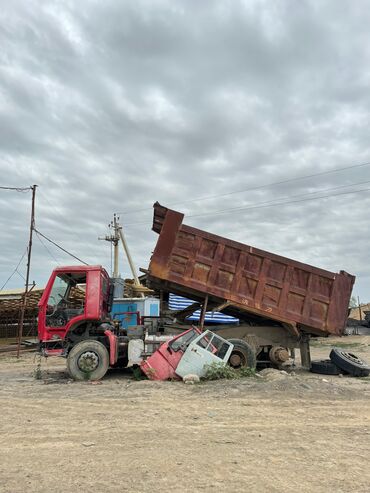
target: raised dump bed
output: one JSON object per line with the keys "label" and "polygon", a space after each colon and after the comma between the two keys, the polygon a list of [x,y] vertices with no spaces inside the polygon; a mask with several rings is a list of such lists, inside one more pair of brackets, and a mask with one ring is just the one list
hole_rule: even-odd
{"label": "raised dump bed", "polygon": [[197,300],[203,300],[207,295],[209,303],[234,313],[277,322],[284,326],[288,326],[298,334],[302,333],[319,335],[342,334],[346,325],[348,306],[355,277],[343,271],[334,273],[216,235],[182,224],[184,214],[166,208],[157,203],[154,206],[153,229],[159,236],[148,270],[148,278],[153,286]]}

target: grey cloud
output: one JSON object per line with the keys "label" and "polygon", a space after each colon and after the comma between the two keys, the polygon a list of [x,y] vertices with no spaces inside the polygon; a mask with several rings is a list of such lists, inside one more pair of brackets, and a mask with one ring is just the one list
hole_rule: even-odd
{"label": "grey cloud", "polygon": [[[362,162],[370,161],[368,138],[370,98],[369,41],[370,1],[306,1],[302,2],[274,1],[172,1],[43,2],[25,1],[3,2],[0,21],[0,163],[3,186],[37,184],[37,228],[85,260],[109,266],[109,246],[96,238],[104,233],[114,211],[129,211],[121,216],[137,266],[146,267],[157,236],[151,232],[151,203],[157,200],[191,215],[235,207],[248,207],[274,199],[282,199],[370,179],[370,166],[201,201],[187,202],[194,198],[214,196]],[[369,299],[368,239],[367,216],[370,194],[365,193],[242,211],[235,214],[189,217],[186,223],[332,270],[346,269],[359,277],[355,288],[363,299]],[[7,278],[23,252],[27,242],[30,196],[0,191],[1,228],[0,281]],[[32,277],[43,285],[55,261],[36,237]],[[46,245],[61,264],[74,262],[52,246]],[[23,283],[19,276],[12,280],[14,287]],[[128,274],[127,263],[122,261],[123,274]]]}

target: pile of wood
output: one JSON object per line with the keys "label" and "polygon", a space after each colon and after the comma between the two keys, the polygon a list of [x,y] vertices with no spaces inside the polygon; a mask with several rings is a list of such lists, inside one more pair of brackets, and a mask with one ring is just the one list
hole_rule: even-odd
{"label": "pile of wood", "polygon": [[[23,299],[23,294],[18,297],[9,297],[5,299],[0,299],[0,338],[12,338],[17,337],[19,321]],[[26,337],[37,335],[37,327],[38,303],[43,293],[44,289],[33,289],[27,295],[27,300],[24,319],[23,333]],[[71,295],[71,306],[80,306],[86,296],[83,290],[78,288],[73,288]]]}
{"label": "pile of wood", "polygon": [[125,279],[124,286],[124,298],[130,298],[141,297],[142,294],[146,296],[152,295],[155,292],[144,285],[143,284],[139,285],[136,284],[134,279]]}
{"label": "pile of wood", "polygon": [[[21,305],[22,305],[23,295],[18,296],[20,297],[14,298],[10,298],[0,299],[0,317],[6,315],[13,314],[20,311]],[[37,305],[43,293],[43,289],[36,289],[30,291],[27,296],[27,310],[31,310],[37,309]]]}

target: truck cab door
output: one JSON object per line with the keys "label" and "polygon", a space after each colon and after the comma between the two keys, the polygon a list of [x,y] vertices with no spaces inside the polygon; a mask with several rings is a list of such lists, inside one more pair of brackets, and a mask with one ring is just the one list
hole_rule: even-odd
{"label": "truck cab door", "polygon": [[85,309],[86,285],[86,273],[72,273],[65,272],[56,275],[47,297],[40,308],[39,319],[39,337],[40,335],[40,327],[44,326],[43,336],[39,338],[42,340],[59,339],[63,339],[69,327],[73,322],[84,318]]}

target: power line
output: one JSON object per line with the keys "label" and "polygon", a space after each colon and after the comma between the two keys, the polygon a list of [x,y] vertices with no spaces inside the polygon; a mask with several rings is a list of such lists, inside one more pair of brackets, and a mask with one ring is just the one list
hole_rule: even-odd
{"label": "power line", "polygon": [[55,242],[49,238],[44,235],[35,228],[34,227],[34,231],[43,238],[51,243],[61,250],[85,265],[90,265],[70,252],[65,249]]}
{"label": "power line", "polygon": [[281,202],[277,202],[269,204],[262,205],[250,206],[245,208],[241,208],[237,211],[234,210],[230,211],[224,211],[216,213],[207,213],[189,216],[186,217],[198,217],[206,215],[214,215],[227,214],[234,213],[243,212],[247,210],[263,208],[275,206],[279,205],[283,205],[296,203],[313,200],[316,200],[329,197],[343,195],[347,195],[355,193],[359,193],[367,191],[370,191],[370,187],[365,189],[355,190],[324,195],[320,197],[311,197],[290,201]]}
{"label": "power line", "polygon": [[20,192],[27,192],[31,190],[31,187],[12,187],[0,186],[0,189],[4,190],[8,190]]}
{"label": "power line", "polygon": [[50,250],[46,245],[37,231],[35,229],[36,235],[39,241],[45,249],[57,264],[60,265],[59,261],[56,258]]}
{"label": "power line", "polygon": [[20,259],[17,265],[11,274],[0,289],[0,291],[2,291],[14,275],[16,273],[18,273],[19,275],[18,269],[26,254],[28,250],[27,247]]}
{"label": "power line", "polygon": [[[312,174],[299,177],[291,178],[267,184],[250,187],[246,189],[235,191],[220,194],[181,201],[176,202],[168,204],[169,206],[188,203],[222,197],[245,192],[249,191],[253,191],[261,189],[284,184],[302,180],[314,177],[326,175],[351,169],[364,167],[370,165],[370,162],[364,163],[348,166]],[[142,209],[123,212],[118,212],[115,214],[125,214],[136,213],[146,211],[152,208],[147,207]]]}
{"label": "power line", "polygon": [[[283,205],[313,200],[317,200],[334,196],[351,194],[355,193],[359,193],[370,190],[370,188],[356,190],[338,193],[327,194],[317,197],[307,197],[309,195],[316,195],[323,192],[331,190],[337,190],[340,188],[351,186],[354,186],[355,184],[348,185],[309,193],[306,194],[293,196],[294,197],[304,197],[306,196],[307,198],[295,200],[288,200],[282,201],[284,198],[276,199],[274,201],[270,201],[258,203],[254,205],[245,207],[228,209],[217,211],[198,214],[188,215],[185,217],[189,218],[193,217],[210,216],[223,214],[236,213],[242,211],[270,207],[279,205]],[[123,226],[143,225],[143,224],[147,225],[152,223],[145,221],[141,222],[129,223]],[[370,181],[360,182],[361,184],[369,183]],[[287,196],[285,199],[290,199]]]}
{"label": "power line", "polygon": [[[257,203],[256,207],[266,205],[268,204],[275,205],[280,203],[279,200],[289,200],[293,198],[301,197],[305,197],[315,195],[322,193],[341,189],[353,186],[362,185],[370,183],[370,180],[367,180],[346,185],[342,185],[337,187],[333,187],[326,189],[320,190],[313,192],[309,192],[305,194],[297,194],[290,197],[283,197],[268,201]],[[206,215],[212,215],[220,213],[237,211],[246,209],[243,207],[238,207],[236,208],[229,208],[221,210],[210,212],[203,213],[199,214],[187,215],[187,217],[194,217]],[[315,198],[322,198],[320,197],[312,197]],[[254,207],[256,206],[248,206],[248,207]]]}
{"label": "power line", "polygon": [[16,269],[16,273],[25,281],[26,281],[26,279],[24,275],[20,272],[18,271],[20,270]]}

